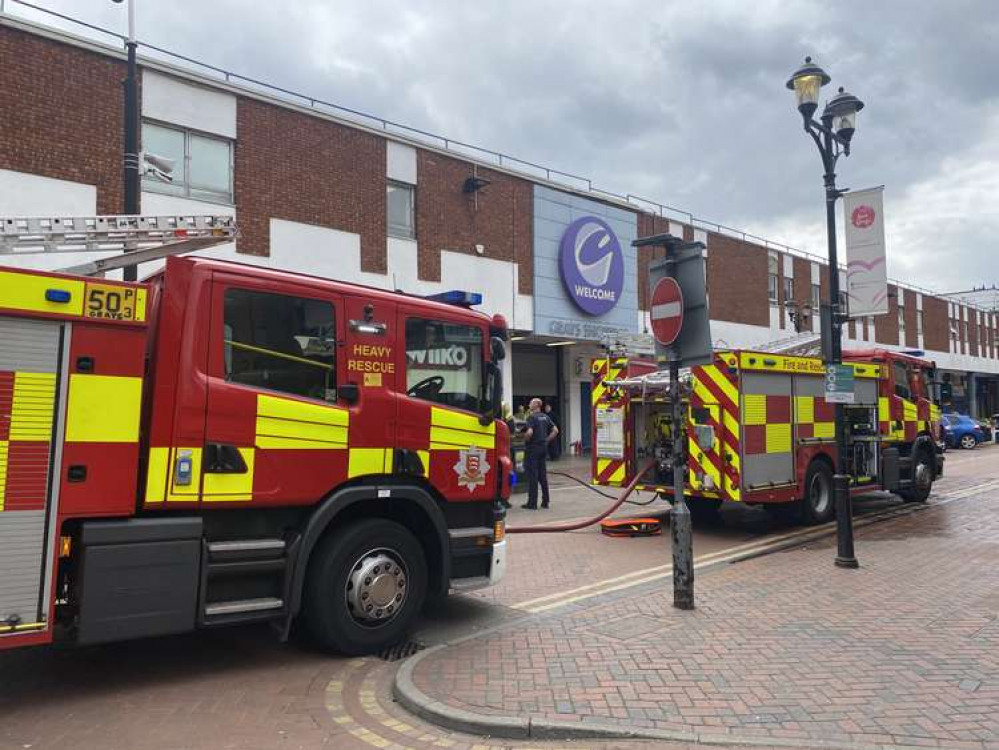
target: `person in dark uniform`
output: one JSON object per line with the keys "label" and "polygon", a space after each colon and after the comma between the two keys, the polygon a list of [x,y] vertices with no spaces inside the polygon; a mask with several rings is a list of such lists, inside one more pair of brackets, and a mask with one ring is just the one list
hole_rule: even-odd
{"label": "person in dark uniform", "polygon": [[550,498],[546,467],[548,444],[558,436],[558,429],[541,409],[543,404],[540,398],[533,398],[530,403],[530,414],[527,420],[527,428],[525,432],[526,451],[525,464],[528,486],[528,501],[520,507],[532,510],[537,509],[538,485],[541,485],[542,499],[541,508],[548,509],[550,502]]}

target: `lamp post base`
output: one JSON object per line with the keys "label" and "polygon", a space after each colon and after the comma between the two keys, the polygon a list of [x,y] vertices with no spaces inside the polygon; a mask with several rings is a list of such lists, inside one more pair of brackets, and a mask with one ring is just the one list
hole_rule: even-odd
{"label": "lamp post base", "polygon": [[835,564],[837,567],[854,569],[859,568],[859,561],[854,557],[845,558],[837,556],[835,559]]}

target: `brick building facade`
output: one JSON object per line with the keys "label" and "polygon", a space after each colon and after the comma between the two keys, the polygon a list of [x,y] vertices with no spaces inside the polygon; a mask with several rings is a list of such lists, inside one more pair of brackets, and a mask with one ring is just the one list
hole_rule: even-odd
{"label": "brick building facade", "polygon": [[[580,190],[339,117],[319,107],[304,106],[257,87],[250,89],[158,61],[141,61],[143,146],[176,143],[182,158],[183,184],[143,180],[142,213],[235,213],[241,230],[238,246],[222,252],[238,259],[419,293],[462,287],[484,292],[486,310],[504,314],[517,334],[509,375],[517,401],[535,393],[557,401],[570,441],[585,440],[588,433],[584,404],[588,368],[580,364],[599,350],[593,337],[576,339],[535,327],[536,300],[565,291],[550,282],[536,255],[549,218],[538,218],[542,190],[566,195],[566,217],[582,210],[630,217],[637,237],[667,231],[707,243],[707,271],[713,334],[721,345],[751,346],[794,334],[791,312],[797,312],[806,330],[819,330],[814,301],[828,297],[828,268],[820,259],[761,244],[698,222],[664,217],[603,193]],[[120,50],[8,17],[0,17],[0,149],[0,215],[119,212],[122,198],[123,59]],[[953,380],[955,407],[998,411],[995,377],[999,374],[999,315],[925,292],[892,284],[887,315],[850,322],[846,346],[924,349]],[[647,329],[647,268],[658,251],[641,249],[630,272],[638,278],[631,327],[636,333]]]}

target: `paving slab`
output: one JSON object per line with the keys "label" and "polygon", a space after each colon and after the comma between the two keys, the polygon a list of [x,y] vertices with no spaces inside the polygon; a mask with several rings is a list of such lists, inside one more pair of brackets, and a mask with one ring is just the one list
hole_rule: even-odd
{"label": "paving slab", "polygon": [[536,738],[637,737],[780,746],[876,747],[889,746],[999,747],[999,513],[995,476],[982,476],[917,512],[857,529],[858,571],[834,568],[835,540],[826,537],[786,551],[712,569],[697,578],[697,608],[689,613],[672,608],[669,582],[648,583],[518,620],[419,655],[400,670],[395,691],[404,704],[426,700],[425,719],[450,711],[461,712],[463,730],[502,734],[504,721]]}

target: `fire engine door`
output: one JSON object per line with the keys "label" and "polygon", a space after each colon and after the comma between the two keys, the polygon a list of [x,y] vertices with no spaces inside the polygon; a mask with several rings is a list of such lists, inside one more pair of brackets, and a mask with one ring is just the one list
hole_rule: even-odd
{"label": "fire engine door", "polygon": [[56,511],[58,486],[53,480],[52,467],[58,463],[64,422],[60,415],[62,358],[69,327],[57,322],[0,317],[0,487],[0,637],[44,628],[48,617],[52,556],[46,551],[53,549],[53,526]]}
{"label": "fire engine door", "polygon": [[[339,298],[293,285],[278,285],[261,280],[217,274],[213,286],[209,365],[209,383],[204,452],[201,461],[202,482],[201,499],[206,502],[257,502],[283,504],[314,502],[345,478],[349,417],[346,407],[338,402],[336,369],[341,307]],[[197,469],[192,467],[192,486],[197,486]]]}

